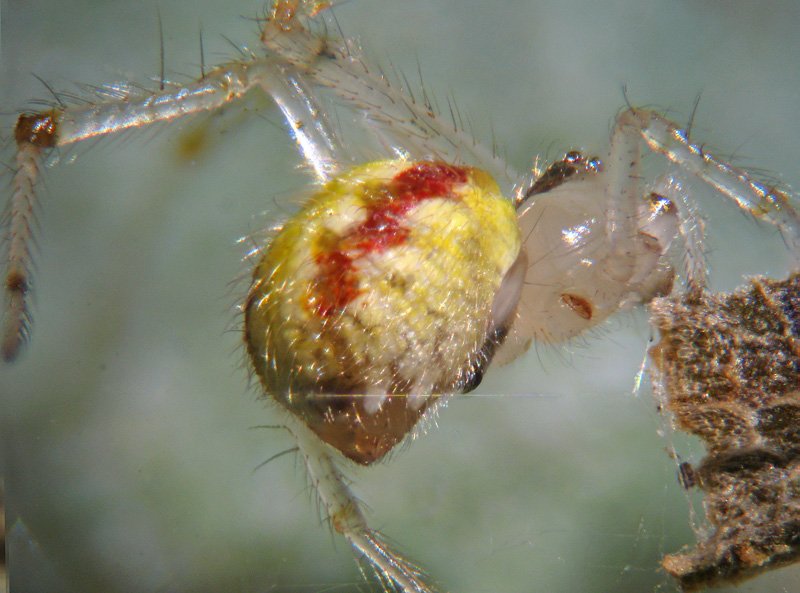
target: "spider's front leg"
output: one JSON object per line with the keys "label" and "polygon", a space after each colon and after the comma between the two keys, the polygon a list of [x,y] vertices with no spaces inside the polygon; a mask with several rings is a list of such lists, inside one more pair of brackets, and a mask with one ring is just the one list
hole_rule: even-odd
{"label": "spider's front leg", "polygon": [[772,179],[761,180],[754,174],[743,171],[705,151],[702,145],[692,143],[686,130],[653,111],[630,108],[619,115],[615,129],[615,137],[626,136],[643,140],[650,149],[665,156],[685,171],[694,175],[711,186],[724,196],[736,203],[739,208],[777,227],[791,253],[800,263],[800,208],[794,195]]}

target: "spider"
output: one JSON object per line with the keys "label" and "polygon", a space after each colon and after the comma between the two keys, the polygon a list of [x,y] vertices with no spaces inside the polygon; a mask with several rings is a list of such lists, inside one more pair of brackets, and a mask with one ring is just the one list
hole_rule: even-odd
{"label": "spider", "polygon": [[[398,462],[400,459],[402,458],[398,458]],[[411,451],[408,452],[411,453]],[[580,308],[580,307],[579,306],[579,308]],[[412,450],[413,452],[413,449]],[[412,554],[412,556],[413,556],[413,555]]]}

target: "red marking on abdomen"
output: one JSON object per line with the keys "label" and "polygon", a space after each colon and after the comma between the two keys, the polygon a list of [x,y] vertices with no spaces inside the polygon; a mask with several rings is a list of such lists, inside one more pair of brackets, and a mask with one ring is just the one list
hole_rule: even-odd
{"label": "red marking on abdomen", "polygon": [[422,163],[408,168],[396,175],[392,181],[397,185],[394,189],[402,198],[412,198],[418,201],[434,197],[442,197],[450,193],[454,183],[467,183],[467,174],[466,169],[442,163]]}
{"label": "red marking on abdomen", "polygon": [[467,182],[467,169],[442,163],[420,163],[409,167],[396,175],[370,197],[366,220],[337,239],[329,249],[316,255],[315,260],[319,270],[312,285],[317,297],[316,313],[322,317],[339,312],[360,293],[358,273],[354,266],[356,260],[371,253],[381,253],[390,248],[402,245],[408,237],[409,231],[403,224],[408,213],[422,201],[435,198],[451,198],[454,184]]}

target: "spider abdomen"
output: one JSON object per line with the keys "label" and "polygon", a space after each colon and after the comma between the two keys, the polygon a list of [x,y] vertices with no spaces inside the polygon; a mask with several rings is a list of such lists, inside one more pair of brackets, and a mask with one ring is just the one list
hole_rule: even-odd
{"label": "spider abdomen", "polygon": [[321,438],[358,462],[369,463],[384,456],[416,423],[433,396],[473,389],[514,311],[523,275],[510,288],[502,281],[520,256],[521,241],[514,210],[489,175],[480,170],[437,162],[378,161],[359,166],[327,183],[276,235],[257,266],[246,306],[246,342],[253,365],[268,393],[307,423]]}

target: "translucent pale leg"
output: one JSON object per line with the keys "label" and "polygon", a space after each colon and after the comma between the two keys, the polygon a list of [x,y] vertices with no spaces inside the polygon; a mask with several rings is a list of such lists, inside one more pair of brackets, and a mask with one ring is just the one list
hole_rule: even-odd
{"label": "translucent pale leg", "polygon": [[678,230],[681,238],[683,250],[683,267],[686,283],[688,289],[707,288],[709,277],[708,264],[705,257],[705,220],[698,214],[696,206],[679,181],[671,176],[666,176],[654,187],[654,191],[678,204],[681,212],[680,221]]}
{"label": "translucent pale leg", "polygon": [[212,110],[241,97],[259,81],[262,85],[275,71],[274,59],[254,59],[248,63],[234,63],[215,69],[199,80],[185,85],[171,85],[165,90],[135,94],[128,89],[104,89],[99,94],[112,95],[111,99],[87,103],[83,105],[58,107],[39,113],[22,115],[19,119],[15,131],[17,154],[14,161],[13,193],[3,223],[5,229],[4,248],[5,272],[4,288],[6,297],[5,316],[0,343],[3,358],[9,362],[17,356],[29,333],[30,315],[27,303],[27,296],[31,288],[33,221],[37,201],[36,188],[43,157],[54,149],[92,138],[132,128],[139,128],[198,112]]}
{"label": "translucent pale leg", "polygon": [[30,283],[31,267],[31,241],[34,229],[35,185],[40,165],[40,150],[31,144],[24,144],[19,147],[14,163],[13,194],[6,213],[8,230],[5,240],[6,258],[6,269],[4,287],[6,298],[6,316],[0,346],[4,360],[8,362],[16,356],[20,345],[27,337],[30,322],[26,299]]}
{"label": "translucent pale leg", "polygon": [[[512,184],[520,179],[495,153],[478,142],[473,134],[467,131],[455,106],[448,102],[450,121],[437,114],[430,98],[423,90],[419,100],[406,88],[392,82],[380,67],[365,60],[357,41],[328,37],[326,28],[318,34],[305,26],[307,14],[314,14],[320,9],[321,2],[281,2],[277,3],[272,12],[273,18],[265,23],[262,39],[265,47],[292,67],[296,76],[303,79],[314,92],[314,105],[317,109],[322,102],[344,105],[353,113],[359,114],[361,135],[357,142],[347,141],[342,147],[342,158],[353,164],[375,159],[375,153],[384,158],[405,158],[412,159],[434,158],[451,163],[478,166],[491,174],[506,195],[512,195],[517,189]],[[280,18],[277,9],[290,4],[294,12],[288,17]]]}
{"label": "translucent pale leg", "polygon": [[787,245],[800,261],[800,216],[797,205],[790,194],[777,188],[758,181],[743,171],[721,161],[703,150],[701,146],[690,142],[686,132],[653,111],[630,109],[619,115],[615,129],[615,136],[627,133],[640,134],[651,149],[666,156],[686,171],[695,175],[735,202],[741,208],[777,226],[782,234]]}
{"label": "translucent pale leg", "polygon": [[631,244],[638,238],[637,219],[638,205],[643,198],[643,186],[641,172],[641,141],[638,136],[628,133],[618,120],[612,136],[610,151],[604,165],[605,175],[606,232],[610,246],[609,255],[605,260],[604,272],[615,281],[628,282],[636,264],[635,258],[638,250]]}
{"label": "translucent pale leg", "polygon": [[[625,280],[625,274],[634,264],[631,254],[636,253],[632,241],[635,236],[636,218],[635,214],[643,189],[639,164],[641,159],[642,139],[650,149],[664,155],[687,172],[695,175],[735,202],[740,208],[778,227],[786,244],[800,263],[800,216],[794,196],[775,187],[771,187],[756,180],[752,176],[721,161],[689,140],[686,132],[651,110],[627,109],[618,116],[613,133],[610,153],[605,165],[608,177],[605,193],[607,206],[607,229],[614,265],[607,269],[613,279]],[[681,234],[685,245],[685,274],[690,287],[700,287],[706,284],[707,276],[703,263],[701,244],[703,239],[702,220],[695,215],[692,203],[683,193],[678,183],[672,180],[661,188],[662,194],[682,204]]]}
{"label": "translucent pale leg", "polygon": [[434,593],[438,591],[422,571],[389,547],[378,532],[369,529],[358,500],[347,485],[346,480],[333,458],[331,449],[326,445],[299,420],[293,414],[287,414],[285,424],[296,440],[300,452],[304,459],[310,478],[333,529],[344,536],[371,564],[380,579],[391,582],[403,593]]}
{"label": "translucent pale leg", "polygon": [[329,121],[329,116],[317,102],[307,83],[291,66],[283,65],[280,69],[281,76],[264,77],[258,82],[263,90],[270,95],[282,112],[288,127],[308,165],[312,168],[317,179],[323,183],[328,181],[342,170],[344,158],[341,147],[344,143],[338,137],[336,129]]}

